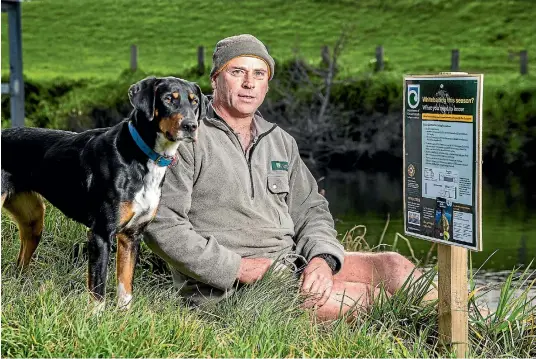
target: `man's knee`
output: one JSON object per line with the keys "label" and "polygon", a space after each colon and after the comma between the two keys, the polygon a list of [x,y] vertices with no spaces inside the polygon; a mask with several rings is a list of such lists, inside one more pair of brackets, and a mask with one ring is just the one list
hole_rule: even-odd
{"label": "man's knee", "polygon": [[385,272],[390,272],[394,274],[401,273],[407,274],[407,272],[413,270],[415,267],[409,260],[400,254],[396,252],[384,252],[378,254],[378,261],[381,265]]}

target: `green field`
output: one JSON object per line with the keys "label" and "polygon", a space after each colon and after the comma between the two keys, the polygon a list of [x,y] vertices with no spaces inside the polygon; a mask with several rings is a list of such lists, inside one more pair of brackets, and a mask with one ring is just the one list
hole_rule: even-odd
{"label": "green field", "polygon": [[[312,0],[226,1],[143,0],[135,2],[124,0],[110,0],[96,1],[66,0],[62,1],[41,0],[22,3],[24,73],[29,79],[40,80],[58,78],[115,78],[129,66],[130,44],[137,44],[139,49],[139,66],[143,71],[160,74],[178,73],[197,65],[197,47],[203,45],[205,49],[207,68],[211,63],[211,54],[215,44],[221,38],[240,33],[250,33],[259,37],[269,48],[277,61],[292,57],[294,47],[310,61],[319,62],[321,45],[334,45],[342,30],[348,30],[348,40],[340,59],[341,75],[353,75],[369,70],[377,45],[384,45],[387,69],[401,73],[413,73],[449,71],[451,49],[460,49],[460,70],[471,72],[482,72],[492,81],[498,77],[516,77],[519,73],[519,58],[508,54],[527,49],[529,54],[529,73],[536,74],[536,24],[536,3],[526,0],[503,1],[499,0],[475,1],[410,0],[316,1]],[[2,13],[2,75],[7,75],[9,68],[6,14]]]}

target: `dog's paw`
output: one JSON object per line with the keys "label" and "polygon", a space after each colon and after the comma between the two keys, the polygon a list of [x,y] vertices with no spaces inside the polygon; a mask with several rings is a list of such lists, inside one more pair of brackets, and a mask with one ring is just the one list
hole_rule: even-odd
{"label": "dog's paw", "polygon": [[120,310],[125,311],[130,309],[132,301],[132,297],[131,295],[127,295],[118,298],[117,307]]}
{"label": "dog's paw", "polygon": [[90,310],[89,311],[91,316],[99,316],[104,312],[105,308],[105,300],[99,301],[91,299],[89,304],[90,308]]}
{"label": "dog's paw", "polygon": [[131,305],[131,302],[133,297],[131,291],[132,290],[127,291],[123,283],[119,283],[118,288],[118,293],[117,306],[119,310],[129,310]]}

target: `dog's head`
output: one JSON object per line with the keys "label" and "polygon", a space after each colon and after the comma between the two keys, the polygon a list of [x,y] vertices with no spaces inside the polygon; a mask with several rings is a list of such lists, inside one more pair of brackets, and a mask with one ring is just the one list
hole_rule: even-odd
{"label": "dog's head", "polygon": [[[137,124],[144,126],[150,124],[166,138],[173,142],[181,140],[190,141],[195,141],[197,137],[198,122],[206,115],[205,99],[198,85],[194,83],[173,77],[158,78],[154,77],[148,77],[131,86],[128,92],[130,101],[136,112],[135,120]],[[145,124],[138,123],[141,121],[145,122]]]}

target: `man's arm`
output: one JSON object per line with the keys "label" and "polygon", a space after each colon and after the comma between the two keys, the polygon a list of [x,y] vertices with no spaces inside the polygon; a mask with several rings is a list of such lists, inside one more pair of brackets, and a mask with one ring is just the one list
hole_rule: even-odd
{"label": "man's arm", "polygon": [[293,149],[289,169],[289,185],[290,189],[287,201],[290,213],[294,223],[296,248],[296,252],[302,255],[309,261],[316,257],[324,259],[327,265],[335,263],[334,274],[342,267],[344,256],[344,248],[337,239],[332,215],[329,211],[327,199],[318,193],[318,187],[316,181],[300,157],[296,142],[293,139]]}
{"label": "man's arm", "polygon": [[273,259],[259,257],[257,258],[241,258],[240,266],[237,278],[241,283],[250,284],[262,278],[267,271],[273,263]]}
{"label": "man's arm", "polygon": [[219,244],[213,236],[206,238],[195,232],[188,218],[191,202],[192,191],[194,179],[194,152],[192,144],[181,144],[178,151],[179,157],[177,165],[168,169],[162,189],[162,194],[159,207],[155,218],[148,226],[145,232],[145,240],[149,247],[169,264],[184,274],[197,280],[217,288],[224,290],[232,287],[238,277],[241,264],[241,256]]}
{"label": "man's arm", "polygon": [[318,193],[318,187],[314,178],[300,157],[296,143],[293,139],[293,151],[289,168],[290,172],[290,187],[289,196],[287,201],[295,229],[296,252],[302,255],[309,261],[301,277],[302,282],[301,287],[302,293],[310,295],[303,305],[307,307],[324,305],[331,295],[333,284],[333,274],[341,269],[344,258],[344,249],[337,239],[332,216],[328,208],[328,201]]}

